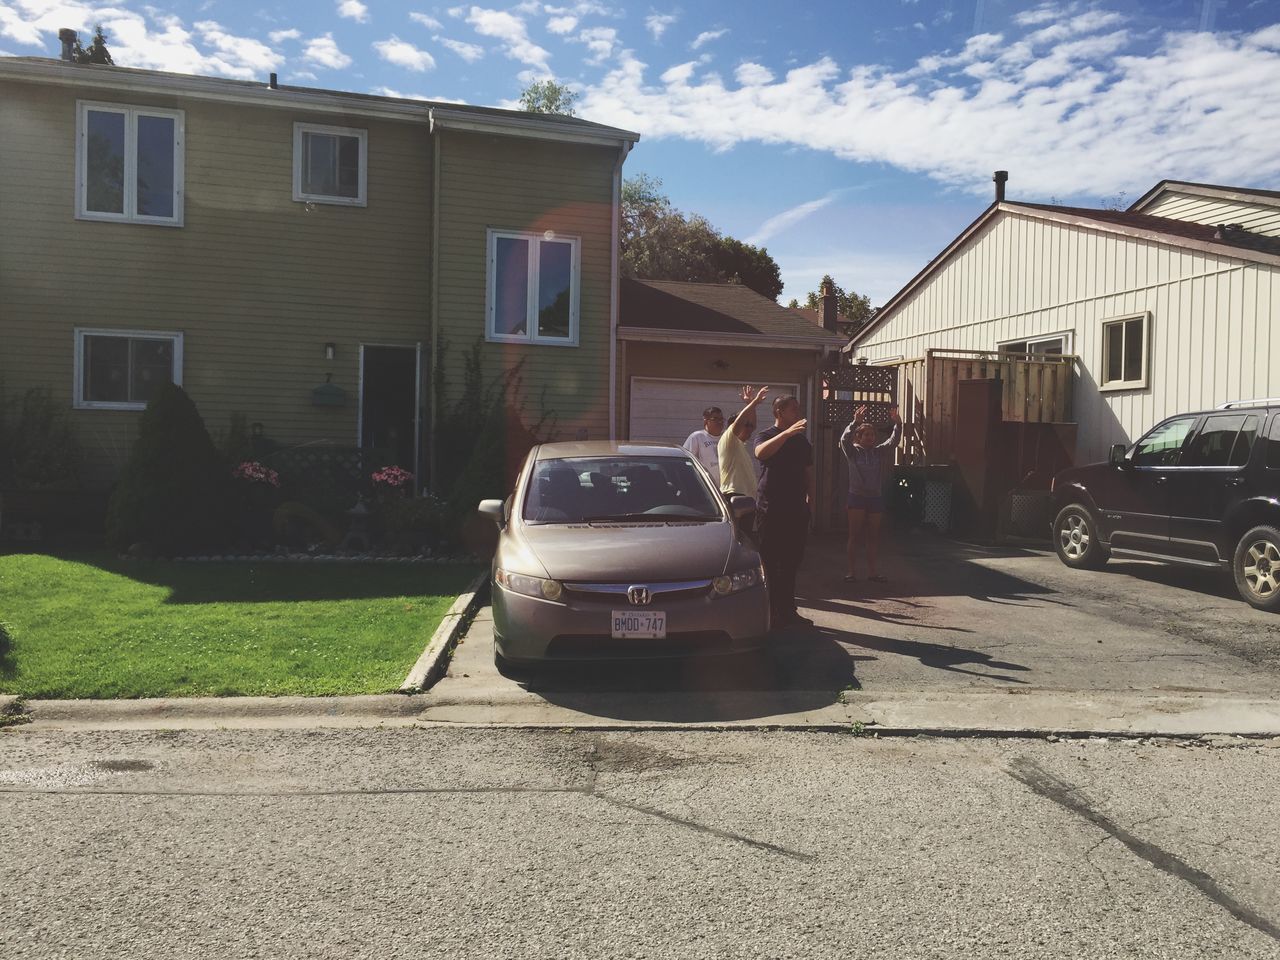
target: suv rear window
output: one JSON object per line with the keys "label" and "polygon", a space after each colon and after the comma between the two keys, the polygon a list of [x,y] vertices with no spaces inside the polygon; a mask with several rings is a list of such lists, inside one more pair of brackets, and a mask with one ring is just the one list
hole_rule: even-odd
{"label": "suv rear window", "polygon": [[1258,426],[1257,416],[1233,415],[1215,415],[1207,417],[1204,424],[1189,444],[1181,460],[1182,466],[1214,467],[1244,466],[1247,462]]}

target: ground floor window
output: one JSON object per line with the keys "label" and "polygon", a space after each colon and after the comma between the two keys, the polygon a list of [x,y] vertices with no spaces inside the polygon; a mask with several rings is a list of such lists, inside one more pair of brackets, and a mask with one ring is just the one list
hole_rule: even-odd
{"label": "ground floor window", "polygon": [[1150,315],[1145,313],[1104,321],[1102,328],[1102,389],[1140,389],[1148,386],[1147,367]]}
{"label": "ground floor window", "polygon": [[999,343],[999,352],[1016,356],[1025,359],[1034,359],[1039,356],[1059,356],[1071,352],[1071,336],[1068,332],[1046,336]]}
{"label": "ground floor window", "polygon": [[181,384],[182,356],[182,334],[165,332],[77,329],[75,333],[75,389],[74,404],[77,408],[133,410],[143,409],[159,387],[167,383]]}

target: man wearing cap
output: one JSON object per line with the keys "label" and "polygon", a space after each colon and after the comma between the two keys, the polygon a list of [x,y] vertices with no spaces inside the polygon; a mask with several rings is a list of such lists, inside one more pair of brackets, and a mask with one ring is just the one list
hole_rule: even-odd
{"label": "man wearing cap", "polygon": [[725,426],[724,416],[720,408],[712,406],[705,409],[703,413],[703,429],[695,431],[688,436],[683,446],[708,472],[713,479],[718,481],[720,476],[718,453],[718,443]]}

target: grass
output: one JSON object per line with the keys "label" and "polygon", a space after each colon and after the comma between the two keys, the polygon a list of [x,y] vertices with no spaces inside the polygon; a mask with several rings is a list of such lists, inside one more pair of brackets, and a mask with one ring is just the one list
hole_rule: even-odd
{"label": "grass", "polygon": [[40,554],[0,555],[0,692],[34,698],[114,698],[249,695],[332,695],[396,691],[451,603],[477,573],[479,567],[418,565],[173,563],[165,561],[121,561],[103,552],[58,557]]}

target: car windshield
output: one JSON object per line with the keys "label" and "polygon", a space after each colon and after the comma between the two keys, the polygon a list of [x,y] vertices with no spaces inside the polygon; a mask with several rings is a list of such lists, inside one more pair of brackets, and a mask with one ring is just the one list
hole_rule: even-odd
{"label": "car windshield", "polygon": [[557,523],[622,521],[645,522],[720,520],[723,515],[718,497],[690,460],[679,457],[652,457],[631,456],[622,457],[539,460],[535,465],[527,489],[523,514],[525,521],[536,523]]}

